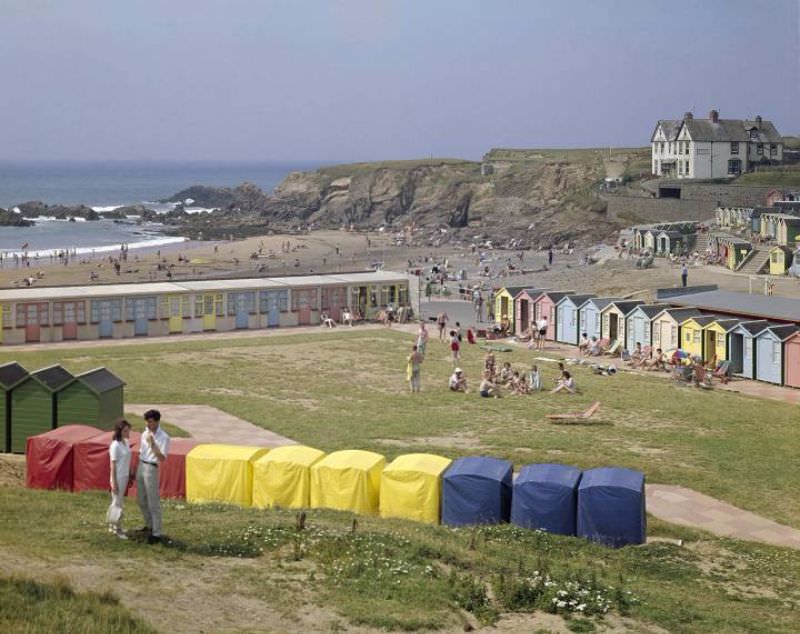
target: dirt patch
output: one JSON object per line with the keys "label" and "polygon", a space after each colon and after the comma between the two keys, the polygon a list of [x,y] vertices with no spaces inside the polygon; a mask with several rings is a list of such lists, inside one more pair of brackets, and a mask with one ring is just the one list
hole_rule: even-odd
{"label": "dirt patch", "polygon": [[26,468],[25,456],[13,454],[0,454],[0,485],[9,486],[24,486],[25,482]]}
{"label": "dirt patch", "polygon": [[412,446],[427,446],[444,447],[462,449],[477,449],[486,448],[477,437],[476,435],[470,432],[463,433],[446,436],[415,437],[407,439],[377,439],[376,442],[389,446],[405,447]]}

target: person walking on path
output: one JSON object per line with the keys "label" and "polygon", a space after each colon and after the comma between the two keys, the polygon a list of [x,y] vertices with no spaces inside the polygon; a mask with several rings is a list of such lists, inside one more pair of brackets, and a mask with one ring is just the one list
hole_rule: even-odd
{"label": "person walking on path", "polygon": [[429,280],[426,284],[425,289],[425,295],[428,302],[432,301],[431,300],[432,292],[432,285],[430,281]]}
{"label": "person walking on path", "polygon": [[439,332],[439,338],[441,342],[445,340],[446,327],[448,320],[448,316],[446,312],[440,312],[437,316],[437,325]]}
{"label": "person walking on path", "polygon": [[411,354],[407,358],[407,379],[410,384],[410,389],[412,393],[419,393],[421,385],[421,364],[424,359],[423,355],[419,352],[417,345],[413,345]]}
{"label": "person walking on path", "polygon": [[112,500],[106,515],[106,521],[111,532],[121,539],[128,539],[122,527],[123,506],[130,475],[131,451],[129,444],[131,426],[125,419],[120,419],[115,423],[112,441],[109,448],[110,460],[110,483]]}
{"label": "person walking on path", "polygon": [[686,287],[687,286],[688,276],[688,268],[685,262],[682,266],[681,271],[681,277],[682,287]]}
{"label": "person walking on path", "polygon": [[552,246],[551,245],[548,249],[548,267],[552,267],[553,264],[554,254]]}
{"label": "person walking on path", "polygon": [[160,426],[161,413],[157,410],[151,409],[144,413],[146,428],[141,437],[139,461],[136,478],[137,486],[137,500],[145,522],[144,532],[148,534],[148,544],[159,543],[161,538],[162,518],[161,505],[159,495],[159,466],[165,461],[169,451],[170,437]]}
{"label": "person walking on path", "polygon": [[429,338],[429,334],[427,330],[425,322],[420,322],[417,340],[417,348],[418,352],[424,356],[426,351],[426,346]]}

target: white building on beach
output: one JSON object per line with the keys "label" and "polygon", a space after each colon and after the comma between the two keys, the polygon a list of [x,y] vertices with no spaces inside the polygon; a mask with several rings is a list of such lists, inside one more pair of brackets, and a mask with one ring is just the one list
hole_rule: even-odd
{"label": "white building on beach", "polygon": [[721,178],[732,177],[754,169],[756,165],[781,163],[783,159],[783,140],[773,124],[757,115],[754,120],[720,119],[717,110],[711,110],[708,119],[697,119],[688,111],[681,120],[659,120],[651,138],[652,174],[669,178],[688,179]]}

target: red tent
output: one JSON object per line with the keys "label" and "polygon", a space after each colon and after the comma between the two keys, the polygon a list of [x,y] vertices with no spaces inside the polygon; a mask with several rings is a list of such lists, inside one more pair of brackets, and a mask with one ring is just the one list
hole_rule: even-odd
{"label": "red tent", "polygon": [[[159,481],[160,497],[165,498],[179,498],[184,499],[186,495],[185,474],[185,459],[188,452],[200,443],[196,440],[191,438],[171,438],[169,450],[166,461],[160,465]],[[138,465],[139,449],[137,444],[132,457],[132,470]],[[137,494],[135,482],[132,487],[128,489],[128,495],[133,496]]]}
{"label": "red tent", "polygon": [[77,425],[68,425],[37,435],[28,438],[26,448],[26,486],[30,488],[73,490],[73,447],[75,443],[86,440],[101,433],[99,429],[89,426]]}
{"label": "red tent", "polygon": [[[74,467],[73,488],[75,492],[90,490],[110,490],[110,463],[109,448],[112,441],[113,431],[107,431],[74,444]],[[132,451],[138,451],[138,445],[140,437],[139,432],[131,431],[130,436],[130,443]],[[133,470],[133,457],[131,469]]]}

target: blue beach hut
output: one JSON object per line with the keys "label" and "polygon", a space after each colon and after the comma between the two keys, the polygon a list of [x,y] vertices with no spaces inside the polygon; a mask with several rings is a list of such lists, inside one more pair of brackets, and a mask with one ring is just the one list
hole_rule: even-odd
{"label": "blue beach hut", "polygon": [[577,488],[581,477],[581,471],[575,467],[558,464],[535,464],[524,466],[514,482],[511,512],[511,522],[525,528],[539,529],[558,534],[576,535]]}
{"label": "blue beach hut", "polygon": [[737,376],[753,379],[755,375],[755,351],[754,344],[756,336],[771,325],[766,319],[740,323],[730,334],[728,340],[728,358],[731,364],[731,373]]}
{"label": "blue beach hut", "polygon": [[579,329],[579,307],[588,300],[595,296],[591,294],[582,294],[578,295],[568,295],[559,300],[556,305],[556,341],[572,345],[577,345],[579,341],[581,332]]}
{"label": "blue beach hut", "polygon": [[759,333],[755,338],[755,379],[781,385],[784,381],[784,343],[799,329],[793,325],[782,325],[778,326],[770,326]]}
{"label": "blue beach hut", "polygon": [[650,304],[646,305],[639,305],[630,313],[626,316],[626,339],[625,346],[627,350],[633,351],[637,342],[644,346],[652,346],[652,329],[651,327],[653,318],[669,307],[667,304]]}
{"label": "blue beach hut", "polygon": [[442,490],[442,523],[451,526],[458,526],[507,522],[510,514],[512,483],[512,465],[507,461],[489,457],[464,457],[456,460],[444,474]]}
{"label": "blue beach hut", "polygon": [[578,488],[577,535],[615,548],[631,544],[641,544],[646,541],[645,478],[641,472],[623,468],[605,467],[588,470],[584,472]]}
{"label": "blue beach hut", "polygon": [[588,338],[594,337],[601,340],[601,312],[605,307],[614,302],[620,300],[617,298],[593,298],[584,302],[579,308],[579,329],[581,333],[586,331]]}

